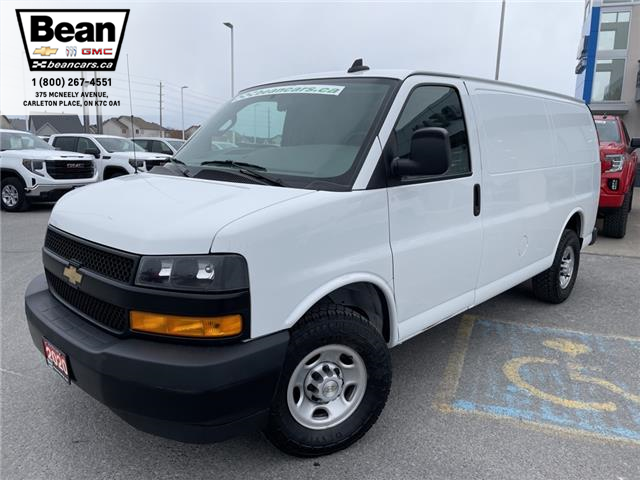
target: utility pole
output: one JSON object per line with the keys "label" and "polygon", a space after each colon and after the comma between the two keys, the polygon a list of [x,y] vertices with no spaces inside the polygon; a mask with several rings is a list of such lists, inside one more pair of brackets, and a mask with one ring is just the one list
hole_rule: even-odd
{"label": "utility pole", "polygon": [[159,83],[159,117],[160,131],[160,135],[163,139],[164,135],[164,132],[162,120],[162,112],[163,108],[162,104],[163,100],[163,95],[162,91],[163,85],[161,80]]}
{"label": "utility pole", "polygon": [[[90,117],[88,108],[84,102],[86,100],[86,96],[82,99],[83,103],[82,110],[83,108],[83,125],[84,133],[90,133]],[[85,76],[84,72],[81,73],[82,81],[82,87],[81,89],[84,96],[87,90],[86,86],[88,82],[85,82]]]}
{"label": "utility pole", "polygon": [[[223,25],[230,29],[230,43],[231,65],[231,98],[233,98],[235,94],[234,81],[234,25],[230,22],[223,22]],[[232,143],[236,145],[236,133],[235,129],[232,129]]]}
{"label": "utility pole", "polygon": [[94,72],[95,87],[96,97],[96,123],[97,129],[96,133],[101,134],[103,133],[102,116],[102,108],[100,104],[102,99],[98,96],[100,91],[99,86],[99,78],[96,70]]}
{"label": "utility pole", "polygon": [[231,98],[233,98],[235,94],[234,83],[234,27],[232,23],[228,22],[224,22],[223,25],[230,29],[230,43],[231,65]]}
{"label": "utility pole", "polygon": [[181,87],[181,110],[182,130],[182,140],[185,140],[184,116],[184,89],[189,88],[186,85]]}
{"label": "utility pole", "polygon": [[501,55],[503,35],[505,14],[506,0],[502,0],[501,14],[499,32],[498,47],[497,52],[496,65],[495,76],[495,80],[499,80],[500,67]]}

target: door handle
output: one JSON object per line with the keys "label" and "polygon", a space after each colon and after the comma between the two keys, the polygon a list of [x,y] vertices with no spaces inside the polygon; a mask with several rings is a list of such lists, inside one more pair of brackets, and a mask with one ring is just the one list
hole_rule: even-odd
{"label": "door handle", "polygon": [[476,184],[474,185],[473,194],[473,212],[474,216],[479,216],[479,215],[481,211],[481,191],[480,184]]}

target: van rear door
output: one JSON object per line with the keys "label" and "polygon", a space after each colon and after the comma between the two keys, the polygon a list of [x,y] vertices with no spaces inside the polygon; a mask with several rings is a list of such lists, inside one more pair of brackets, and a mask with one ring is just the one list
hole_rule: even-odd
{"label": "van rear door", "polygon": [[[388,191],[390,222],[390,239],[394,263],[394,285],[396,298],[400,338],[405,339],[473,305],[481,252],[482,232],[480,205],[474,205],[474,190],[479,194],[481,175],[475,130],[465,87],[462,81],[443,77],[411,76],[403,84],[395,102],[406,99],[395,125],[389,132],[387,148],[393,148],[395,156],[408,157],[412,133],[417,129],[427,127],[441,127],[448,130],[452,149],[452,161],[447,173],[438,176],[392,179]],[[394,104],[391,113],[400,108]]]}

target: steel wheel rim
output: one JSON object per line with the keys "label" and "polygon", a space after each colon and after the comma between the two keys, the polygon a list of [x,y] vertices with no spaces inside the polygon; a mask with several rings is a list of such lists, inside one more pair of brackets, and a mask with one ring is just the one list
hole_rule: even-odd
{"label": "steel wheel rim", "polygon": [[2,189],[2,201],[6,206],[11,207],[16,206],[19,200],[19,193],[17,189],[14,185],[8,184],[10,185],[5,185]]}
{"label": "steel wheel rim", "polygon": [[571,246],[567,246],[563,252],[560,265],[559,280],[561,289],[564,289],[568,286],[572,278],[575,264],[575,256],[573,248]]}
{"label": "steel wheel rim", "polygon": [[366,366],[360,355],[353,349],[345,345],[333,344],[317,348],[303,358],[294,370],[289,381],[287,391],[287,402],[290,413],[299,424],[312,430],[322,430],[334,427],[344,422],[356,411],[364,396],[367,384],[367,375]]}

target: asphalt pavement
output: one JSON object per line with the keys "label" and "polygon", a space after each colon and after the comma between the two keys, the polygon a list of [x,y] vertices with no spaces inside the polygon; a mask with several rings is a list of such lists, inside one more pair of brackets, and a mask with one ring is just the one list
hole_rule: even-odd
{"label": "asphalt pavement", "polygon": [[548,305],[536,301],[525,283],[391,350],[395,375],[389,401],[378,422],[363,439],[347,450],[319,459],[298,459],[282,454],[258,433],[211,445],[187,445],[138,432],[75,386],[68,386],[49,368],[30,339],[24,315],[23,294],[29,280],[42,271],[40,252],[51,207],[41,207],[19,214],[2,213],[0,225],[1,320],[0,324],[1,452],[1,479],[258,479],[339,479],[364,478],[387,479],[640,479],[640,208],[639,190],[625,240],[602,239],[581,256],[579,276],[571,298],[561,305]]}

